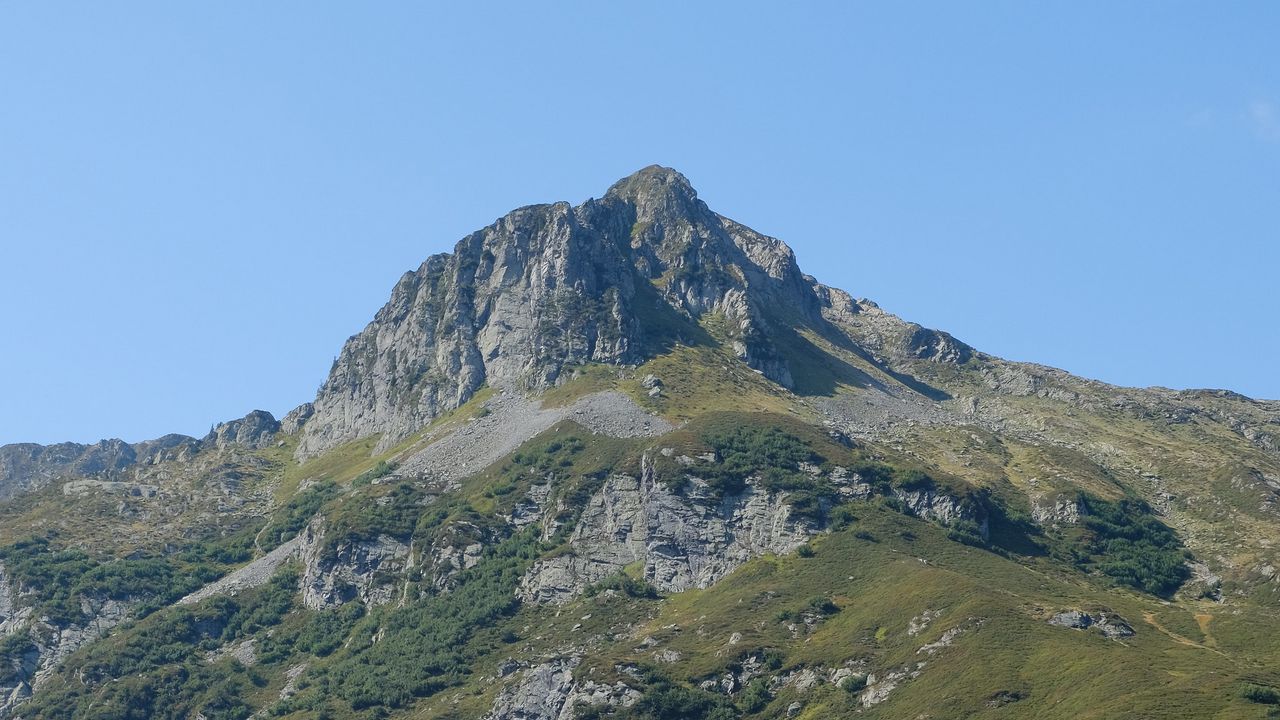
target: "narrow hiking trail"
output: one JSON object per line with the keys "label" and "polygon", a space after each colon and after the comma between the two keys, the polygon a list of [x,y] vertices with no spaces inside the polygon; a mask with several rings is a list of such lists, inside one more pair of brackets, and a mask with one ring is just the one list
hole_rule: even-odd
{"label": "narrow hiking trail", "polygon": [[[1161,625],[1152,611],[1143,611],[1143,619],[1154,628],[1180,644],[1210,651],[1225,657],[1230,657],[1216,648],[1216,641],[1212,645],[1199,643],[1174,632]],[[1208,622],[1212,619],[1212,615],[1197,615],[1196,619],[1203,632],[1207,629]],[[1206,641],[1212,640],[1206,631]],[[1201,617],[1208,618],[1201,621]]]}

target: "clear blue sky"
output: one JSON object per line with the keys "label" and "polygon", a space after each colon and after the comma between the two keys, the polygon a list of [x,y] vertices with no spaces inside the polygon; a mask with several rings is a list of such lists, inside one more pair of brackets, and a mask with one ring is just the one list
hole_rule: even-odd
{"label": "clear blue sky", "polygon": [[949,331],[983,350],[1121,384],[1230,388],[1259,397],[1280,398],[1277,278],[1280,267],[1280,5],[1273,3],[573,3],[550,10],[527,3],[356,3],[32,3],[0,5],[0,443],[205,433],[211,423],[261,407],[279,415],[312,397],[343,341],[370,320],[400,274],[519,204],[600,196],[612,181],[652,162],[681,169],[714,209],[791,243],[806,271],[910,319]]}

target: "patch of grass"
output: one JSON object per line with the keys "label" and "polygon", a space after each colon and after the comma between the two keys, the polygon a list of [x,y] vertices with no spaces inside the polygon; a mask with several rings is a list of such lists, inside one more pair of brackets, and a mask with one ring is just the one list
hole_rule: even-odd
{"label": "patch of grass", "polygon": [[300,464],[292,465],[286,468],[280,490],[284,497],[291,497],[303,479],[311,479],[321,481],[328,480],[341,485],[346,484],[376,463],[372,457],[373,449],[377,444],[380,436],[372,435],[337,447],[319,456]]}
{"label": "patch of grass", "polygon": [[785,414],[794,409],[798,412],[809,412],[796,404],[794,396],[749,368],[729,352],[715,345],[678,345],[665,354],[655,357],[634,371],[637,379],[652,374],[662,381],[662,394],[652,398],[636,378],[622,383],[618,388],[627,392],[643,407],[676,422],[686,422],[708,412],[778,413]]}
{"label": "patch of grass", "polygon": [[567,367],[560,374],[566,380],[558,385],[545,391],[541,396],[542,407],[565,407],[584,396],[597,392],[614,389],[620,381],[618,367],[596,363]]}
{"label": "patch of grass", "polygon": [[[780,651],[774,674],[802,668],[837,668],[851,662],[865,663],[852,691],[821,683],[803,697],[810,717],[845,717],[858,708],[857,685],[867,672],[879,674],[922,661],[921,648],[954,627],[962,629],[949,646],[935,651],[918,677],[901,683],[878,712],[885,717],[917,717],[923,713],[942,720],[985,716],[987,699],[1017,687],[1019,715],[1053,720],[1133,716],[1161,718],[1228,716],[1247,707],[1240,694],[1239,665],[1200,648],[1189,646],[1138,622],[1144,611],[1158,612],[1167,628],[1196,627],[1191,612],[1086,583],[1045,559],[1020,562],[950,541],[946,529],[869,505],[860,506],[858,527],[883,539],[875,544],[859,542],[851,529],[824,536],[813,559],[758,557],[710,588],[669,596],[652,619],[591,661],[600,672],[617,664],[643,665],[651,650],[634,648],[634,636],[652,635],[665,647],[681,653],[681,660],[664,668],[672,678],[718,678],[748,654],[762,659],[764,647]],[[1080,607],[1084,598],[1105,598],[1109,611],[1133,622],[1139,634],[1123,643],[1051,626],[1034,608]],[[795,618],[829,604],[840,610],[796,635],[787,624],[803,627]],[[927,610],[941,611],[923,632],[909,634],[908,625]],[[795,696],[785,689],[759,713],[779,713]],[[740,654],[726,656],[718,640],[738,632]],[[746,708],[741,694],[734,699],[740,713]],[[944,707],[935,702],[938,696],[951,698]]]}

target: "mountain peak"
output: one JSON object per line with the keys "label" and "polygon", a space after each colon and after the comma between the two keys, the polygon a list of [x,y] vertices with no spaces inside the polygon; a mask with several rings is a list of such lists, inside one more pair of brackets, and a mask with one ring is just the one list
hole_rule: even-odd
{"label": "mountain peak", "polygon": [[634,205],[638,208],[664,209],[668,211],[695,212],[699,203],[696,191],[685,176],[674,169],[658,165],[650,165],[616,182],[606,193],[606,198],[615,198]]}
{"label": "mountain peak", "polygon": [[307,422],[299,448],[300,457],[312,456],[343,442],[376,433],[385,449],[442,413],[466,402],[482,385],[540,388],[558,383],[562,369],[586,363],[622,365],[643,363],[667,339],[698,335],[703,317],[724,317],[724,341],[746,365],[788,388],[794,379],[776,341],[793,321],[821,322],[813,284],[799,271],[789,247],[711,211],[680,172],[654,164],[616,182],[603,197],[572,208],[564,202],[521,209],[462,239],[452,254],[435,256],[399,281],[389,302],[366,329],[348,341],[314,404],[315,416]]}
{"label": "mountain peak", "polygon": [[696,192],[683,174],[673,168],[652,164],[641,169],[619,180],[610,188],[609,193],[624,195],[646,188],[657,187],[664,187],[671,188],[696,197]]}

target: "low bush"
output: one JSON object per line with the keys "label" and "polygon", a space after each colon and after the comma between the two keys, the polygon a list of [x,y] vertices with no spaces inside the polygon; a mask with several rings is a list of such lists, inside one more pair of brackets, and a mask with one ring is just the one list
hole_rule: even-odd
{"label": "low bush", "polygon": [[1133,498],[1112,502],[1082,494],[1081,501],[1084,512],[1081,519],[1084,532],[1073,552],[1075,562],[1083,568],[1099,572],[1120,583],[1151,594],[1164,597],[1172,595],[1190,575],[1186,565],[1187,553],[1176,533],[1157,518],[1146,503]]}

